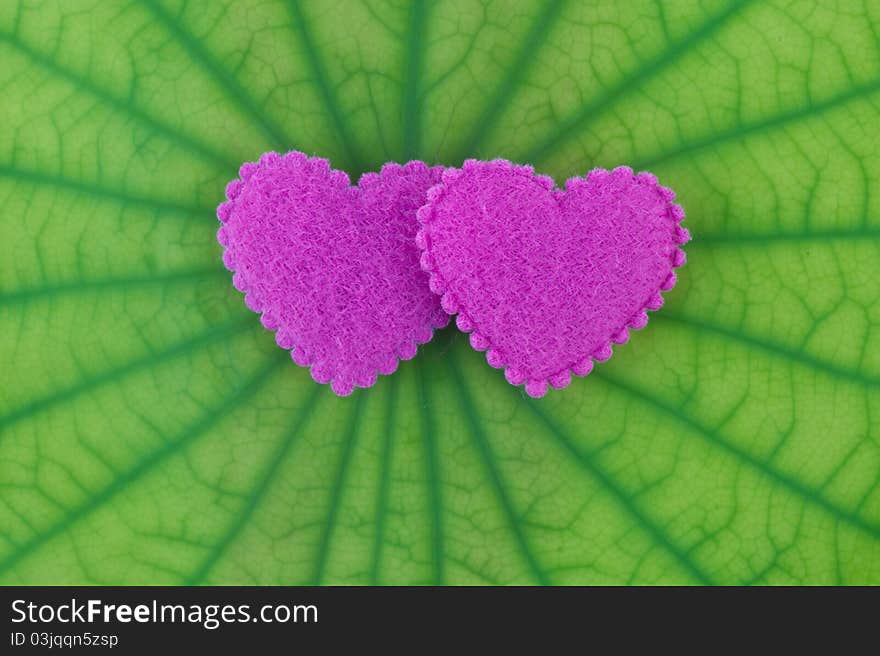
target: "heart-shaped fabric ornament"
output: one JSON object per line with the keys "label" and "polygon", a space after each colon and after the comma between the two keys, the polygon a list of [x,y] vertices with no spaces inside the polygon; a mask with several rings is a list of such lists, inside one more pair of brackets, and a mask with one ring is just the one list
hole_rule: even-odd
{"label": "heart-shaped fabric ornament", "polygon": [[440,184],[428,191],[428,203],[417,212],[422,225],[416,237],[423,269],[430,274],[431,289],[442,296],[443,309],[456,316],[459,329],[470,333],[472,347],[485,353],[490,366],[506,368],[505,376],[512,385],[525,384],[528,395],[542,397],[549,385],[558,389],[568,385],[572,376],[589,374],[595,360],[604,361],[612,356],[611,343],[626,343],[631,329],[641,329],[647,322],[646,310],[658,310],[663,302],[661,291],[672,289],[677,279],[673,270],[685,263],[685,253],[677,247],[689,241],[688,231],[679,225],[685,215],[670,189],[658,185],[656,176],[622,167],[610,171],[595,169],[585,178],[568,179],[565,190],[557,189],[551,177],[535,175],[533,168],[499,160],[488,162],[467,160],[461,169],[447,169]]}
{"label": "heart-shaped fabric ornament", "polygon": [[232,272],[235,287],[246,294],[246,306],[262,315],[263,326],[276,331],[276,341],[282,348],[291,349],[294,362],[311,368],[311,375],[318,383],[330,383],[336,395],[349,395],[355,386],[368,387],[376,383],[377,373],[390,374],[397,368],[398,360],[414,358],[418,345],[430,341],[434,329],[447,325],[449,318],[428,286],[427,275],[421,270],[414,238],[418,225],[415,212],[425,201],[426,190],[439,181],[444,167],[429,167],[421,162],[385,165],[379,173],[364,174],[355,188],[345,172],[331,169],[327,160],[292,152],[263,154],[258,163],[246,163],[226,190],[227,199],[216,212],[222,224],[217,238],[225,248],[223,262]]}

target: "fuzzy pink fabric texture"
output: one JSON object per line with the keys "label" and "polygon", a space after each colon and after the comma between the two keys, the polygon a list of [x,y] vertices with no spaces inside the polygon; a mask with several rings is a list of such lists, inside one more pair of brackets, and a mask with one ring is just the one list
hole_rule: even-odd
{"label": "fuzzy pink fabric texture", "polygon": [[522,385],[533,398],[544,395],[548,387],[565,388],[573,375],[588,375],[595,360],[604,361],[612,356],[612,345],[627,342],[630,329],[641,329],[647,322],[646,310],[658,310],[664,301],[660,292],[671,289],[677,280],[673,270],[685,263],[685,253],[678,248],[691,238],[680,224],[685,215],[670,189],[658,185],[657,177],[621,166],[611,171],[595,169],[586,177],[570,178],[563,189],[556,189],[552,178],[535,174],[533,168],[499,160],[488,162],[467,160],[461,169],[446,169],[439,184],[428,190],[427,202],[417,213],[422,226],[415,240],[422,252],[421,266],[430,276],[430,289],[442,297],[443,310],[457,316],[457,327],[469,333],[472,347],[485,353],[490,366],[503,368],[510,384]]}
{"label": "fuzzy pink fabric texture", "polygon": [[246,306],[261,314],[263,326],[276,332],[276,341],[283,349],[291,349],[294,362],[309,369],[316,382],[329,383],[337,395],[349,395],[355,386],[368,387],[376,383],[377,373],[390,374],[398,367],[398,360],[414,358],[418,345],[430,341],[434,330],[448,324],[449,318],[428,286],[427,274],[421,270],[414,237],[418,227],[416,211],[425,201],[426,190],[439,181],[444,167],[429,167],[421,162],[385,165],[379,173],[366,173],[353,188],[346,173],[331,169],[327,160],[292,152],[282,155],[266,152],[257,163],[246,163],[226,190],[227,199],[216,211],[222,224],[217,237],[224,248],[223,263],[234,272],[234,286],[246,294]]}

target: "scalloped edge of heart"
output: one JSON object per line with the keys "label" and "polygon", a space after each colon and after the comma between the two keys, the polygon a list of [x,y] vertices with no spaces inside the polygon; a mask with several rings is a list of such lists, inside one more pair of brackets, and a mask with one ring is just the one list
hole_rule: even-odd
{"label": "scalloped edge of heart", "polygon": [[[583,177],[572,177],[565,181],[565,191],[572,190],[608,175],[620,176],[627,175],[640,184],[653,187],[667,206],[666,215],[675,225],[674,241],[676,245],[670,257],[670,273],[656,291],[652,293],[639,310],[602,344],[588,355],[580,357],[559,371],[543,379],[527,379],[523,372],[509,365],[502,352],[495,348],[461,307],[437,269],[430,251],[429,225],[434,217],[434,205],[441,200],[448,186],[468,171],[480,166],[485,166],[486,162],[468,158],[460,168],[447,168],[440,182],[427,191],[427,202],[416,212],[421,227],[416,236],[416,243],[421,252],[420,262],[423,270],[428,273],[431,290],[441,296],[441,305],[448,314],[456,316],[456,325],[463,333],[468,333],[471,346],[478,351],[485,352],[486,360],[491,367],[504,370],[505,379],[513,386],[525,385],[525,391],[530,397],[539,398],[545,395],[549,387],[561,390],[571,384],[572,376],[585,377],[593,370],[594,361],[603,362],[611,358],[613,353],[612,344],[625,344],[629,339],[631,330],[640,330],[648,324],[647,312],[659,310],[664,302],[662,292],[671,290],[678,280],[674,270],[686,264],[686,254],[680,247],[690,240],[690,232],[680,224],[685,218],[684,208],[672,202],[676,196],[673,190],[660,185],[656,176],[649,172],[635,173],[629,166],[619,166],[611,170],[596,168]],[[551,176],[535,174],[534,166],[515,164],[505,159],[495,159],[488,163],[534,180],[548,191],[561,191]]]}
{"label": "scalloped edge of heart", "polygon": [[339,184],[346,183],[349,189],[363,189],[378,182],[382,175],[398,176],[407,174],[417,167],[432,168],[420,160],[413,160],[403,164],[388,162],[377,172],[366,172],[361,175],[357,183],[353,185],[347,172],[331,167],[329,160],[318,157],[312,157],[295,150],[280,154],[274,151],[265,152],[256,162],[244,162],[239,169],[239,177],[233,179],[226,185],[225,194],[226,199],[217,206],[216,215],[221,224],[217,232],[217,240],[223,248],[223,263],[233,274],[233,286],[245,296],[245,305],[252,311],[260,315],[260,321],[264,328],[275,333],[276,345],[289,352],[292,360],[298,365],[308,369],[313,380],[320,384],[328,384],[336,395],[342,397],[350,395],[356,387],[369,388],[376,383],[379,375],[391,375],[396,371],[401,361],[411,360],[416,356],[419,346],[426,344],[432,340],[436,331],[447,326],[451,318],[447,313],[439,316],[422,330],[403,340],[388,357],[387,363],[375,370],[365,373],[363,378],[352,381],[341,381],[325,373],[322,363],[314,361],[302,347],[297,347],[285,334],[275,320],[264,311],[240,273],[235,268],[236,264],[227,248],[227,240],[224,228],[235,205],[235,201],[248,181],[255,172],[288,157],[303,158],[314,166],[327,171]]}

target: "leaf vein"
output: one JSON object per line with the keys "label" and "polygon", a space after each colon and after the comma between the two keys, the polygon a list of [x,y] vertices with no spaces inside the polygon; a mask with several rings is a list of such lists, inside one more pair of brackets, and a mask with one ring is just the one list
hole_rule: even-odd
{"label": "leaf vein", "polygon": [[24,558],[33,553],[54,538],[62,534],[78,522],[105,505],[118,494],[126,488],[203,435],[222,418],[268,383],[270,373],[288,359],[273,356],[270,363],[260,369],[258,373],[228,395],[218,404],[193,424],[177,438],[168,442],[161,448],[139,461],[135,466],[116,478],[111,483],[66,514],[62,519],[29,540],[0,560],[0,572],[8,571]]}
{"label": "leaf vein", "polygon": [[102,386],[117,382],[121,379],[140,370],[154,366],[193,351],[196,349],[256,326],[251,315],[218,327],[215,327],[195,337],[184,340],[157,354],[151,354],[131,361],[123,365],[84,379],[74,385],[31,401],[0,417],[0,434],[16,423],[59,404],[71,401]]}
{"label": "leaf vein", "polygon": [[422,432],[425,450],[426,463],[426,479],[430,520],[431,550],[431,561],[433,572],[433,585],[443,585],[445,581],[444,544],[444,527],[442,513],[442,493],[440,485],[440,464],[437,452],[435,428],[427,394],[426,383],[422,362],[418,361],[415,366],[417,380],[418,402],[422,420]]}
{"label": "leaf vein", "polygon": [[303,411],[298,408],[292,425],[287,434],[278,447],[267,460],[262,473],[248,498],[227,529],[195,571],[184,581],[184,585],[198,585],[204,582],[210,572],[236,538],[240,534],[254,514],[278,475],[281,466],[286,460],[294,444],[298,441],[303,427],[313,414],[321,387],[317,385],[312,385]]}
{"label": "leaf vein", "polygon": [[388,511],[388,497],[390,485],[390,475],[393,450],[393,423],[395,415],[395,404],[397,400],[398,378],[393,376],[387,381],[388,389],[388,404],[385,425],[385,433],[380,456],[379,466],[380,470],[376,496],[376,512],[374,538],[370,570],[370,584],[374,586],[379,585],[382,545],[385,535],[385,522]]}
{"label": "leaf vein", "polygon": [[567,0],[551,0],[544,3],[543,9],[534,22],[524,40],[511,65],[496,88],[465,139],[457,157],[453,157],[453,162],[458,162],[470,157],[477,157],[478,150],[494,126],[498,116],[502,113],[507,104],[524,81],[536,58],[535,54],[546,41],[557,18],[561,15]]}
{"label": "leaf vein", "polygon": [[826,361],[774,342],[759,339],[749,334],[712,323],[704,320],[696,319],[668,312],[664,312],[652,318],[664,321],[674,322],[695,331],[702,331],[711,332],[743,343],[780,357],[796,362],[809,368],[823,372],[836,378],[854,382],[866,387],[880,387],[880,378],[867,375],[838,366]]}
{"label": "leaf vein", "polygon": [[330,501],[326,519],[323,523],[323,527],[318,544],[317,553],[311,585],[317,586],[322,585],[326,570],[332,538],[336,525],[348,468],[354,451],[354,446],[360,427],[360,420],[365,402],[366,395],[364,391],[358,389],[349,421],[347,433],[344,438],[334,481],[330,491]]}
{"label": "leaf vein", "polygon": [[464,390],[465,382],[454,360],[454,355],[449,353],[446,362],[454,381],[452,386],[455,390],[472,436],[487,472],[489,480],[500,504],[510,530],[521,554],[535,580],[542,585],[552,584],[547,574],[539,563],[517,517],[507,490],[508,486],[501,471],[494,464],[496,457],[488,440],[482,430],[475,410]]}
{"label": "leaf vein", "polygon": [[56,61],[21,42],[16,36],[5,32],[0,32],[0,42],[6,42],[52,74],[71,83],[76,87],[84,89],[99,100],[118,111],[126,113],[147,126],[173,143],[185,145],[189,151],[216,164],[225,170],[231,167],[236,170],[237,165],[230,157],[217,151],[210,146],[152,116],[129,101],[115,96],[89,79],[63,67]]}
{"label": "leaf vein", "polygon": [[706,442],[722,450],[766,477],[773,482],[786,489],[829,514],[866,533],[875,539],[880,539],[880,523],[872,522],[854,513],[839,507],[795,478],[768,465],[753,455],[722,438],[715,432],[673,406],[633,386],[612,378],[602,372],[594,372],[593,375],[633,397],[671,416],[690,428]]}
{"label": "leaf vein", "polygon": [[122,290],[155,285],[171,285],[181,283],[198,283],[199,281],[228,276],[228,272],[221,268],[215,267],[178,271],[165,274],[84,280],[76,282],[64,282],[16,290],[0,294],[0,307],[33,302],[39,300],[68,294]]}
{"label": "leaf vein", "polygon": [[560,445],[607,491],[620,507],[633,517],[652,539],[668,553],[699,583],[712,585],[713,581],[709,574],[697,565],[682,547],[676,544],[666,531],[643,511],[638,505],[596,461],[592,455],[575,444],[538,406],[537,402],[523,399],[523,404],[541,421]]}
{"label": "leaf vein", "polygon": [[694,31],[673,44],[666,50],[606,91],[583,105],[573,116],[561,121],[551,135],[522,155],[522,161],[535,163],[542,160],[553,148],[590,123],[599,115],[629,93],[639,88],[644,82],[676,61],[717,32],[734,16],[741,12],[753,0],[739,0],[733,2],[724,10],[712,16]]}
{"label": "leaf vein", "polygon": [[275,148],[286,150],[290,140],[279,124],[275,122],[251,96],[235,77],[231,75],[195,37],[182,27],[182,21],[173,17],[155,0],[144,0],[145,5],[178,41],[193,59],[219,81],[230,97],[249,115],[255,120]]}
{"label": "leaf vein", "polygon": [[315,44],[310,26],[298,0],[290,0],[289,5],[292,15],[292,27],[299,34],[301,46],[314,75],[314,80],[332,123],[340,139],[347,158],[348,170],[354,180],[365,168],[358,149],[343,118],[338,101],[328,81],[327,75],[324,64]]}

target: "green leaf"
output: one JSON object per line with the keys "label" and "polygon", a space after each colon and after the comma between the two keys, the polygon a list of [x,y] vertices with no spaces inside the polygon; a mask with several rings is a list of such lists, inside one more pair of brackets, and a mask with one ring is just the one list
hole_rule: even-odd
{"label": "green leaf", "polygon": [[[220,583],[263,584],[386,583],[880,583],[880,145],[880,5],[874,2],[437,2],[73,2],[0,4],[0,244],[0,583]],[[214,210],[238,165],[270,149],[295,149],[327,156],[354,174],[413,157],[453,165],[470,156],[526,160],[559,179],[622,163],[650,169],[677,191],[694,238],[678,285],[649,325],[590,376],[534,402],[509,385],[451,329],[375,387],[340,400],[294,365],[244,305],[220,262]]]}

